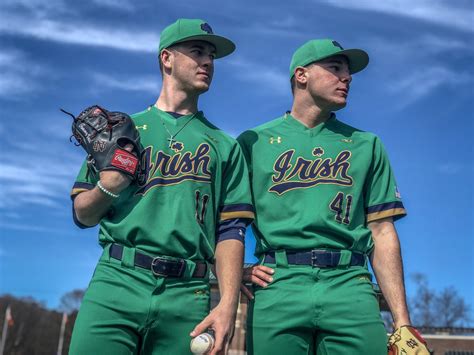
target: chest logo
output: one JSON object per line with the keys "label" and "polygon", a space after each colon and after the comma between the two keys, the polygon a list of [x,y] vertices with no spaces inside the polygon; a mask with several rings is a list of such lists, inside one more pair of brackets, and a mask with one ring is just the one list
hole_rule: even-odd
{"label": "chest logo", "polygon": [[177,141],[172,144],[171,149],[172,149],[177,153],[183,150],[184,146],[185,145],[181,142],[180,142]]}
{"label": "chest logo", "polygon": [[281,195],[290,190],[308,188],[321,184],[332,184],[346,186],[352,186],[353,179],[349,174],[351,152],[346,150],[342,151],[333,159],[329,157],[323,159],[324,151],[321,147],[313,148],[312,155],[316,158],[311,160],[299,156],[295,158],[295,150],[293,149],[286,151],[279,156],[276,160],[273,167],[272,185],[270,186],[269,191]]}
{"label": "chest logo", "polygon": [[320,147],[318,147],[313,150],[313,155],[317,157],[322,157],[320,156],[324,155],[324,150]]}
{"label": "chest logo", "polygon": [[175,185],[189,180],[206,183],[211,183],[211,174],[210,167],[211,161],[210,150],[210,146],[204,143],[198,146],[194,152],[184,151],[184,144],[180,142],[174,142],[172,148],[175,152],[175,154],[170,155],[160,150],[155,154],[153,161],[153,147],[149,146],[144,149],[141,158],[140,171],[138,177],[138,182],[139,188],[136,194],[144,195],[147,191],[156,186]]}
{"label": "chest logo", "polygon": [[274,143],[278,144],[282,143],[282,139],[279,135],[278,137],[271,137],[269,140],[270,144],[274,144]]}

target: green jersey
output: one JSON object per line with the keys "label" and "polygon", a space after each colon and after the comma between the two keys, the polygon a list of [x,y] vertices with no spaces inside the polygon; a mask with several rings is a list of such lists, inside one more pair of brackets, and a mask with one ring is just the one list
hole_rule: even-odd
{"label": "green jersey", "polygon": [[[232,138],[211,124],[201,112],[177,118],[152,106],[146,110],[132,116],[139,131],[143,150],[138,181],[123,191],[113,205],[107,216],[103,217],[100,223],[99,240],[101,244],[116,243],[137,248],[154,255],[164,255],[194,260],[212,260],[216,241],[216,231],[219,224],[231,219],[252,219],[254,215],[246,165],[239,144]],[[98,180],[88,173],[87,165],[83,164],[72,191],[72,197],[85,190],[92,189]]]}
{"label": "green jersey", "polygon": [[238,139],[242,146],[249,166],[256,217],[253,228],[257,241],[256,255],[269,250],[292,249],[344,249],[366,253],[371,251],[373,244],[368,223],[386,217],[398,218],[406,215],[388,159],[381,141],[373,134],[358,130],[337,120],[334,115],[326,122],[310,129],[290,115],[286,115],[243,133]]}

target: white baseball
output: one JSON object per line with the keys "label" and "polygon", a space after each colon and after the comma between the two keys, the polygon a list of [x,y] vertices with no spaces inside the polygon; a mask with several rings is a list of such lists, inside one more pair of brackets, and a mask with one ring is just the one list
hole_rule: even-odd
{"label": "white baseball", "polygon": [[193,354],[205,354],[209,352],[213,348],[215,339],[214,338],[211,334],[207,333],[202,333],[191,340],[190,347],[190,349]]}

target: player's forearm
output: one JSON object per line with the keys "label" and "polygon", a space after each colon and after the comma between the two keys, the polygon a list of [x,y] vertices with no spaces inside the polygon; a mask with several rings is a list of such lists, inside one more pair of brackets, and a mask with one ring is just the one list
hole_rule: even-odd
{"label": "player's forearm", "polygon": [[[124,174],[116,171],[102,171],[100,174],[100,181],[103,191],[96,186],[91,190],[80,193],[74,200],[74,208],[77,220],[82,224],[86,226],[93,226],[99,223],[102,218],[106,214],[116,198],[123,190],[129,186],[131,179]],[[126,150],[132,149],[127,145]]]}
{"label": "player's forearm", "polygon": [[114,198],[107,195],[100,191],[98,187],[96,187],[91,190],[80,193],[74,200],[74,208],[77,220],[82,224],[86,226],[93,226],[99,223],[102,217],[107,213],[113,202]]}
{"label": "player's forearm", "polygon": [[228,307],[233,311],[237,309],[240,286],[242,278],[242,272],[244,251],[244,247],[243,243],[237,240],[232,239],[222,241],[217,244],[215,255],[216,263],[216,270],[220,293],[221,296],[220,305]]}
{"label": "player's forearm", "polygon": [[369,226],[372,231],[374,243],[374,249],[371,255],[371,262],[377,281],[390,308],[396,328],[402,325],[409,325],[410,321],[406,302],[406,298],[400,245],[397,233],[393,224],[390,217],[390,219],[372,222]]}

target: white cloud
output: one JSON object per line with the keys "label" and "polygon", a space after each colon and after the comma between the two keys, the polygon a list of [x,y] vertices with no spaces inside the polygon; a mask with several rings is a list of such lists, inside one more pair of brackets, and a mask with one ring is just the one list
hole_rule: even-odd
{"label": "white cloud", "polygon": [[21,219],[21,214],[17,212],[9,211],[4,211],[6,212],[2,213],[2,218],[9,219],[17,220]]}
{"label": "white cloud", "polygon": [[421,37],[416,44],[419,48],[422,46],[424,50],[430,53],[436,53],[445,51],[458,50],[463,50],[472,51],[472,44],[468,41],[464,41],[459,38],[447,37],[443,37],[431,35],[426,35]]}
{"label": "white cloud", "polygon": [[[92,18],[81,15],[80,5],[62,0],[3,0],[0,5],[0,10],[2,14],[2,20],[0,24],[0,33],[34,38],[42,40],[71,44],[104,47],[128,51],[151,52],[156,52],[158,45],[159,37],[157,33],[142,32],[122,26],[115,26],[104,21],[97,22]],[[107,11],[104,7],[129,13],[134,10],[134,3],[130,0],[89,0],[98,12]],[[91,3],[85,5],[90,7]]]}
{"label": "white cloud", "polygon": [[[395,107],[399,110],[403,109],[419,100],[429,96],[436,90],[444,89],[456,86],[463,86],[467,89],[474,79],[473,74],[466,68],[461,69],[456,64],[456,57],[452,54],[461,53],[463,57],[472,56],[473,50],[468,39],[458,38],[454,39],[447,36],[430,35],[416,36],[409,40],[399,40],[393,39],[389,41],[385,38],[377,36],[367,38],[368,50],[372,63],[369,67],[369,71],[375,76],[374,81],[380,85],[380,93],[394,95],[397,103]],[[358,81],[357,74],[354,80]]]}
{"label": "white cloud", "polygon": [[391,65],[387,67],[403,63],[404,68],[410,61],[414,65],[421,59],[427,66],[442,55],[451,55],[457,51],[465,54],[463,55],[472,55],[473,49],[470,41],[470,37],[466,38],[455,38],[448,36],[427,34],[416,36],[410,39],[399,39],[393,38],[389,40],[379,36],[368,37],[366,40],[370,47],[370,56],[376,58],[380,61],[390,61]]}
{"label": "white cloud", "polygon": [[71,12],[72,11],[71,7],[65,4],[64,0],[2,0],[1,6],[2,10],[6,11],[10,10],[17,9],[24,13],[33,13],[37,16],[45,17],[46,16],[50,16],[54,14],[61,13]]}
{"label": "white cloud", "polygon": [[61,202],[68,198],[69,192],[76,174],[79,168],[79,163],[76,157],[67,157],[66,154],[56,155],[50,154],[49,149],[33,157],[30,151],[16,151],[16,163],[0,161],[0,208],[13,212],[17,211],[26,206],[37,205],[52,208],[63,208]]}
{"label": "white cloud", "polygon": [[286,17],[274,19],[270,19],[270,25],[275,27],[291,29],[299,25],[300,24],[299,20],[295,17],[291,15],[287,15]]}
{"label": "white cloud", "polygon": [[436,67],[427,67],[409,72],[403,77],[393,81],[388,86],[388,90],[393,93],[400,94],[404,99],[397,102],[398,109],[403,108],[422,98],[427,96],[433,91],[443,86],[460,86],[458,85],[469,83],[472,79],[471,75],[466,72],[455,72],[447,68],[434,66]]}
{"label": "white cloud", "polygon": [[446,164],[441,164],[437,166],[437,169],[439,173],[447,175],[454,175],[462,171],[464,171],[463,170],[465,166],[459,163],[444,163]]}
{"label": "white cloud", "polygon": [[[63,235],[64,231],[56,228],[49,227],[45,227],[29,225],[24,222],[20,223],[21,222],[15,223],[8,223],[0,222],[0,228],[3,229],[9,229],[25,231],[38,232],[59,233]],[[0,257],[2,254],[0,249],[0,251]]]}
{"label": "white cloud", "polygon": [[[128,30],[128,31],[115,28],[109,28],[85,22],[79,26],[77,23],[65,21],[64,22],[48,19],[27,19],[20,16],[11,15],[2,19],[0,23],[0,33],[5,33],[17,35],[21,35],[38,39],[71,44],[104,47],[128,51],[151,52],[156,52],[159,41],[159,37],[158,33],[141,32]],[[21,22],[21,26],[17,25]]]}
{"label": "white cloud", "polygon": [[48,71],[47,69],[35,63],[24,53],[18,50],[4,49],[0,54],[0,70],[2,74],[0,77],[0,97],[9,100],[16,100],[27,99],[21,95],[33,92],[41,88],[37,85],[37,80],[47,75]]}
{"label": "white cloud", "polygon": [[93,0],[94,3],[100,6],[116,9],[114,10],[129,11],[135,10],[134,9],[134,5],[132,1],[128,0]]}
{"label": "white cloud", "polygon": [[251,83],[261,91],[262,89],[266,91],[271,95],[282,95],[287,96],[290,92],[290,83],[288,75],[285,71],[267,65],[263,65],[242,60],[243,59],[234,59],[227,61],[229,65],[234,67],[233,71],[237,78],[239,80]]}
{"label": "white cloud", "polygon": [[474,31],[472,11],[472,8],[458,8],[453,1],[433,0],[419,0],[415,1],[407,0],[361,0],[357,1],[337,0],[322,0],[332,5],[346,9],[366,10],[414,18],[427,21],[438,24],[471,32]]}
{"label": "white cloud", "polygon": [[26,94],[26,93],[34,91],[37,89],[37,85],[32,81],[25,77],[18,75],[18,73],[3,73],[0,79],[0,94],[3,98],[12,100],[19,99],[18,95]]}
{"label": "white cloud", "polygon": [[[93,80],[96,84],[100,84],[100,87],[105,87],[127,91],[136,91],[149,92],[155,94],[159,91],[161,87],[161,83],[160,79],[156,76],[148,76],[128,78],[120,77],[112,77],[112,76],[100,73],[92,73]],[[98,87],[98,85],[94,85],[94,89]]]}

